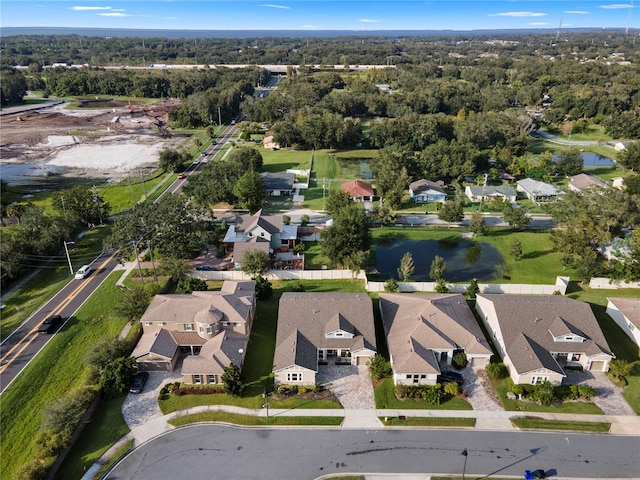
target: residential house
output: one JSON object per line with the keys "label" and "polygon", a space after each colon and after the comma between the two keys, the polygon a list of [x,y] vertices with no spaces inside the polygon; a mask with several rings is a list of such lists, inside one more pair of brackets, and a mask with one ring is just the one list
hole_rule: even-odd
{"label": "residential house", "polygon": [[487,201],[498,198],[501,198],[511,203],[516,203],[517,193],[511,186],[492,186],[488,185],[486,186],[467,186],[465,189],[465,195],[473,202]]}
{"label": "residential house", "polygon": [[608,302],[606,312],[631,339],[640,347],[640,299],[636,298],[607,298]]}
{"label": "residential house", "polygon": [[280,173],[262,172],[260,174],[263,180],[263,189],[268,196],[291,196],[294,191],[294,186],[296,182],[296,178],[294,173]]}
{"label": "residential house", "polygon": [[364,202],[373,200],[374,193],[374,189],[371,184],[358,179],[346,182],[341,185],[341,191],[347,193],[351,199],[357,202]]}
{"label": "residential house", "polygon": [[559,200],[564,193],[551,184],[529,178],[528,178],[517,181],[517,190],[524,193],[532,202],[536,203]]}
{"label": "residential house", "polygon": [[424,179],[420,179],[411,183],[409,186],[409,192],[413,201],[417,203],[422,203],[439,202],[443,203],[446,199],[446,193],[441,184]]}
{"label": "residential house", "polygon": [[272,256],[277,264],[275,268],[284,267],[289,267],[293,269],[304,269],[304,254],[293,254],[293,249],[297,243],[298,235],[298,225],[285,225],[283,215],[271,215],[261,209],[253,215],[247,214],[236,216],[235,223],[230,225],[223,240],[227,252],[233,252],[235,267],[239,269],[241,260],[246,250],[261,250]]}
{"label": "residential house", "polygon": [[195,291],[190,294],[160,294],[155,296],[140,321],[143,329],[143,333],[132,354],[140,370],[151,370],[174,371],[182,352],[188,352],[182,363],[183,382],[191,384],[205,384],[220,383],[223,370],[231,363],[241,366],[243,361],[247,343],[255,315],[255,281],[225,281],[220,291]]}
{"label": "residential house", "polygon": [[368,295],[361,293],[301,293],[285,292],[279,302],[278,320],[273,368],[275,384],[315,385],[319,365],[331,362],[354,365],[365,365],[376,352],[376,342],[372,301]]}
{"label": "residential house", "polygon": [[581,174],[575,175],[570,178],[568,186],[571,191],[578,193],[582,191],[587,188],[596,188],[607,189],[611,187],[600,178],[582,173]]}
{"label": "residential house", "polygon": [[601,330],[589,304],[565,297],[553,295],[523,295],[481,294],[476,297],[476,309],[493,340],[494,344],[508,369],[513,382],[517,384],[536,384],[547,380],[554,385],[560,385],[566,376],[564,367],[576,367],[591,371],[606,372],[609,368],[610,361],[615,358]]}
{"label": "residential house", "polygon": [[471,367],[482,368],[489,362],[492,352],[471,310],[461,294],[399,294],[380,294],[379,306],[392,366],[394,385],[435,385],[442,370],[450,369],[454,354],[464,351]]}

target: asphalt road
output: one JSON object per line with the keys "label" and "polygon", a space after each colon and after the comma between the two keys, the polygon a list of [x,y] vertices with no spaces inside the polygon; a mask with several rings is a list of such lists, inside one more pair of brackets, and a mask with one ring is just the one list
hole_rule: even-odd
{"label": "asphalt road", "polygon": [[333,473],[440,473],[461,475],[464,467],[463,449],[468,451],[466,466],[467,478],[513,475],[522,477],[524,470],[544,469],[550,476],[586,478],[637,478],[640,471],[640,461],[638,457],[638,438],[603,435],[575,435],[564,433],[492,432],[451,430],[375,430],[238,428],[220,425],[205,424],[179,428],[145,443],[119,462],[106,478],[112,480],[141,480],[202,478],[231,480],[310,479]]}
{"label": "asphalt road", "polygon": [[48,342],[54,334],[38,334],[37,329],[45,318],[54,314],[60,314],[63,319],[63,325],[59,328],[77,328],[75,322],[69,321],[80,307],[106,278],[116,265],[117,261],[106,253],[92,262],[92,266],[95,270],[86,278],[82,280],[77,280],[72,277],[70,282],[0,344],[0,393],[4,391],[15,378]]}

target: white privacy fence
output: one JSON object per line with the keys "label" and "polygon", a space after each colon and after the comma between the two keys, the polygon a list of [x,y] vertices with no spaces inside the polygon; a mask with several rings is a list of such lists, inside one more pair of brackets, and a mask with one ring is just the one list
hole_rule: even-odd
{"label": "white privacy fence", "polygon": [[640,282],[628,282],[620,280],[614,280],[607,278],[595,277],[591,279],[589,284],[590,288],[599,289],[608,289],[631,288],[640,288]]}

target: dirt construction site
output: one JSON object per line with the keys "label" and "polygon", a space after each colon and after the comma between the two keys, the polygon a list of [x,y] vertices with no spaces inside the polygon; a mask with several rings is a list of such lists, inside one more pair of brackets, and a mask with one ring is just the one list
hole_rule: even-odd
{"label": "dirt construction site", "polygon": [[168,113],[178,101],[168,100],[160,101],[154,104],[138,104],[120,100],[96,100],[83,101],[72,110],[67,102],[46,106],[42,105],[3,110],[0,120],[0,172],[3,181],[15,184],[32,184],[50,177],[58,176],[100,178],[116,181],[120,180],[133,172],[137,173],[156,167],[160,150],[167,148],[176,148],[185,140],[184,136],[171,135],[168,125]]}

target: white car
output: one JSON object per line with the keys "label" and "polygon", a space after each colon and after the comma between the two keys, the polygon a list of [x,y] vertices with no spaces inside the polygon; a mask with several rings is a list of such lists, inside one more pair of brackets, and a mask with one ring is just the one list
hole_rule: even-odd
{"label": "white car", "polygon": [[87,277],[90,274],[91,270],[91,266],[89,265],[83,265],[76,273],[75,278],[78,279],[83,279]]}

